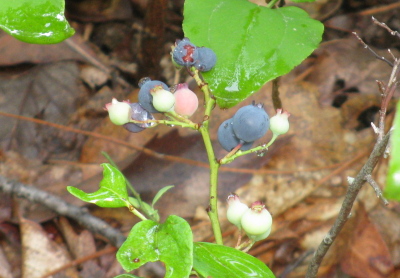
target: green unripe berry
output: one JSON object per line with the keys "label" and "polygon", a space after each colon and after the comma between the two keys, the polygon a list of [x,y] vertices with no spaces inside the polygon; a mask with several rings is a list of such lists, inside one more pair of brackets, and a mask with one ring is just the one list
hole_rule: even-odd
{"label": "green unripe berry", "polygon": [[266,234],[271,228],[272,224],[272,216],[261,202],[255,202],[243,215],[241,220],[241,224],[243,229],[250,238],[260,238]]}
{"label": "green unripe berry", "polygon": [[153,98],[152,103],[155,109],[159,111],[160,112],[167,112],[171,110],[174,106],[175,102],[175,98],[173,94],[169,91],[165,90],[162,86],[157,86],[151,90],[150,93],[152,94]]}
{"label": "green unripe berry", "polygon": [[235,194],[232,194],[228,196],[227,201],[228,202],[227,217],[228,221],[236,226],[240,229],[241,227],[241,219],[244,213],[249,209],[247,205],[241,202],[240,201],[239,196]]}
{"label": "green unripe berry", "polygon": [[106,104],[104,109],[108,111],[110,120],[116,125],[123,125],[130,122],[132,112],[131,107],[128,102],[120,102],[116,100],[118,99],[113,98],[111,103]]}
{"label": "green unripe berry", "polygon": [[273,133],[276,136],[284,134],[289,130],[289,124],[288,117],[291,115],[286,111],[281,110],[283,109],[277,109],[277,114],[271,118],[270,119],[270,129]]}

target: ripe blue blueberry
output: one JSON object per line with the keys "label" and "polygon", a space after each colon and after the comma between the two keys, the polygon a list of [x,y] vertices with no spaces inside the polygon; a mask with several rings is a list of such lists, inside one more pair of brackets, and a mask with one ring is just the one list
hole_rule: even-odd
{"label": "ripe blue blueberry", "polygon": [[269,128],[269,117],[264,109],[262,104],[258,104],[256,105],[252,104],[252,105],[245,106],[239,109],[233,117],[232,120],[232,124],[233,130],[237,138],[246,142],[253,142],[258,139],[264,136]]}
{"label": "ripe blue blueberry", "polygon": [[182,40],[178,40],[176,41],[174,50],[172,52],[172,56],[175,63],[181,66],[189,67],[194,65],[194,64],[198,58],[198,48],[193,44],[192,44],[188,38],[183,38]]}
{"label": "ripe blue blueberry", "polygon": [[[232,119],[228,119],[223,122],[220,126],[218,130],[218,140],[221,145],[226,151],[230,151],[241,143],[241,140],[236,137],[234,133],[232,123]],[[244,143],[240,150],[249,150],[252,146],[253,142],[242,142]]]}
{"label": "ripe blue blueberry", "polygon": [[152,113],[159,113],[159,111],[158,110],[154,108],[152,101],[153,101],[153,97],[151,94],[151,90],[153,89],[157,86],[162,86],[163,89],[168,90],[168,86],[164,83],[160,81],[155,80],[151,81],[149,77],[146,81],[143,77],[140,81],[145,80],[145,82],[139,82],[140,89],[138,99],[139,97],[139,102],[141,106],[149,112]]}
{"label": "ripe blue blueberry", "polygon": [[215,66],[217,58],[216,55],[212,49],[205,47],[199,47],[201,48],[197,48],[198,56],[198,61],[197,59],[194,65],[199,71],[205,72],[210,70]]}
{"label": "ripe blue blueberry", "polygon": [[[138,103],[129,103],[132,112],[131,115],[131,119],[139,121],[154,120],[154,119],[153,115],[146,110]],[[125,129],[126,129],[131,132],[136,133],[141,131],[151,126],[153,124],[147,123],[139,124],[130,122],[123,125]]]}

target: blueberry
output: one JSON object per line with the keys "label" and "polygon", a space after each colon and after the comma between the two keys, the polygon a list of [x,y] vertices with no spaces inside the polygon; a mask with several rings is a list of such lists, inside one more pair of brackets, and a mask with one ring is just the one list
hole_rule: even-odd
{"label": "blueberry", "polygon": [[[226,151],[230,151],[234,148],[241,143],[241,140],[236,137],[233,131],[232,121],[232,117],[231,119],[225,120],[220,126],[218,130],[218,140],[221,145]],[[243,144],[243,146],[239,149],[242,150],[249,150],[252,146],[253,142],[247,142]]]}
{"label": "blueberry", "polygon": [[261,104],[256,105],[252,104],[241,108],[236,112],[232,119],[233,119],[232,124],[233,130],[237,138],[246,142],[252,142],[264,136],[269,128],[269,117]]}
{"label": "blueberry", "polygon": [[[150,113],[146,110],[138,103],[130,103],[131,109],[132,110],[131,117],[132,120],[143,121],[150,120],[154,120],[154,118],[151,113]],[[147,123],[140,124],[132,123],[127,123],[123,125],[125,129],[126,129],[131,132],[136,133],[141,131],[145,129],[146,128],[151,126],[151,124]]]}
{"label": "blueberry", "polygon": [[153,98],[150,92],[154,87],[159,86],[161,85],[163,89],[168,90],[168,86],[164,83],[160,81],[155,80],[151,81],[152,80],[146,80],[146,82],[139,83],[139,86],[141,86],[139,93],[139,97],[138,95],[140,105],[149,112],[152,113],[159,113],[159,111],[155,109],[152,103]]}
{"label": "blueberry", "polygon": [[181,66],[190,67],[194,65],[194,64],[198,59],[198,48],[193,44],[192,44],[188,38],[184,38],[181,40],[177,40],[175,44],[177,44],[172,52],[172,56],[175,63]]}
{"label": "blueberry", "polygon": [[205,47],[199,47],[201,48],[197,48],[198,56],[198,61],[197,59],[194,65],[199,71],[205,72],[210,70],[215,66],[217,58],[216,55],[212,49]]}

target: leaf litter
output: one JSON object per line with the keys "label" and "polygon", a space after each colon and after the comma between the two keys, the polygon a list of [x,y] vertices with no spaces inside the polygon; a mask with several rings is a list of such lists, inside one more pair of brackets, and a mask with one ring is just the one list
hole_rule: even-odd
{"label": "leaf litter", "polygon": [[[221,177],[220,201],[222,225],[231,246],[235,244],[237,232],[224,218],[224,200],[229,192],[236,191],[248,205],[255,200],[264,200],[273,213],[275,223],[271,237],[255,246],[250,252],[270,265],[277,274],[282,273],[318,244],[329,228],[337,212],[347,185],[346,178],[355,174],[362,164],[374,138],[372,131],[361,124],[360,117],[367,109],[379,104],[375,79],[385,80],[390,69],[382,61],[375,61],[372,56],[350,38],[333,42],[323,46],[309,59],[280,81],[280,91],[284,108],[292,112],[290,133],[279,139],[263,158],[243,157],[228,167],[271,170],[269,175],[261,174],[222,172]],[[121,146],[91,137],[85,138],[72,133],[1,117],[0,132],[2,146],[0,174],[50,191],[72,202],[80,203],[66,193],[66,185],[80,185],[88,191],[97,189],[101,169],[98,165],[105,161],[99,151],[108,151],[146,200],[150,200],[161,187],[171,184],[177,185],[162,198],[156,206],[165,215],[175,213],[191,220],[196,240],[204,241],[211,240],[210,225],[204,214],[207,203],[207,169],[175,162],[163,161],[125,146]],[[138,90],[115,83],[112,77],[104,78],[104,74],[86,73],[78,62],[87,61],[64,45],[57,45],[51,50],[29,48],[23,51],[24,45],[19,46],[3,35],[0,39],[1,53],[6,53],[1,74],[0,111],[34,117],[119,138],[140,147],[145,146],[159,152],[206,162],[199,136],[192,132],[164,127],[149,130],[140,134],[130,134],[110,124],[101,107],[113,96],[135,99]],[[354,276],[363,268],[365,277],[384,277],[399,265],[398,213],[382,208],[372,189],[366,186],[361,192],[360,201],[351,219],[322,268],[324,274],[334,271],[340,264],[341,271]],[[40,238],[27,241],[23,239],[21,247],[15,244],[16,240],[0,241],[0,268],[4,277],[19,277],[15,257],[18,249],[24,252],[19,260],[24,267],[23,272],[33,277],[39,257],[53,256],[61,265],[104,248],[104,241],[87,231],[76,232],[79,225],[62,220],[53,224],[64,233],[62,242],[54,242],[38,224],[53,219],[54,215],[36,205],[25,205],[24,218],[13,218],[9,208],[1,207],[2,235],[16,225],[20,226],[22,238]],[[79,277],[114,277],[120,270],[110,256],[107,263],[88,262],[81,265]],[[131,215],[122,211],[91,208],[92,212],[126,232],[133,224]],[[270,87],[268,85],[251,99],[265,104],[270,115],[274,114],[270,99]],[[216,130],[220,122],[230,117],[234,109],[226,110],[215,109],[212,130]],[[293,277],[303,276],[308,262],[306,256],[297,268],[290,269]],[[13,211],[24,202],[18,200],[10,201],[9,197],[1,196]],[[376,180],[382,185],[386,166],[384,161],[380,166]],[[133,72],[124,71],[128,80],[141,78]],[[220,158],[224,153],[213,137],[214,144]],[[352,164],[341,169],[339,165],[358,157]],[[101,56],[95,46],[90,55],[96,58]],[[57,266],[46,259],[43,269]],[[76,269],[71,268],[67,277],[77,277]],[[339,96],[343,99],[340,105],[331,105]],[[359,254],[360,248],[366,248],[370,251]],[[365,30],[371,22],[363,21]],[[88,51],[93,47],[83,42]],[[31,245],[35,241],[40,241],[40,246]],[[331,37],[337,35],[332,31],[328,32]],[[320,171],[306,171],[317,167]],[[301,73],[310,72],[305,78]],[[333,168],[337,172],[330,177]],[[146,276],[146,268],[140,274]],[[90,276],[97,272],[101,276]],[[77,242],[85,242],[81,247]]]}

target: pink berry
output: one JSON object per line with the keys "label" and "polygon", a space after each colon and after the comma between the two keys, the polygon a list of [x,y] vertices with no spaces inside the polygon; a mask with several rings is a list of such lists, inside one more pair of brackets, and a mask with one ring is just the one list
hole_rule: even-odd
{"label": "pink berry", "polygon": [[174,108],[175,112],[183,116],[190,116],[194,114],[198,107],[198,99],[196,94],[187,87],[189,86],[185,83],[182,83],[177,85],[176,90],[174,94],[175,98],[175,106]]}

